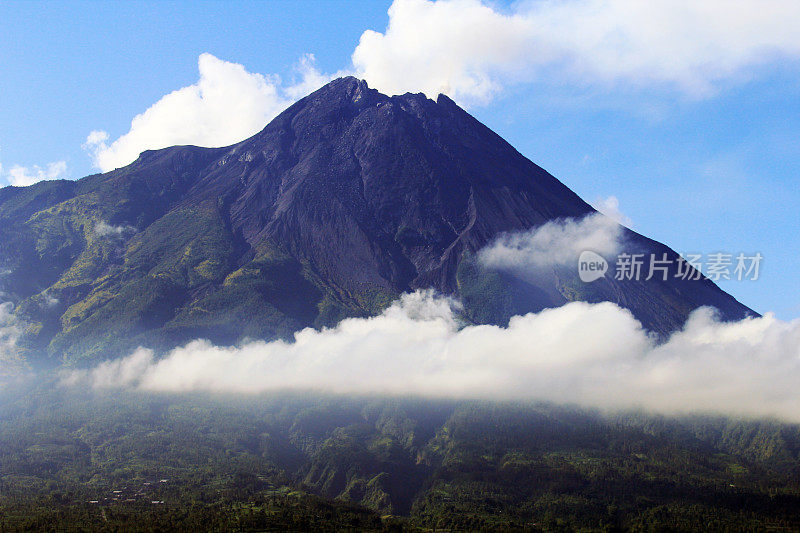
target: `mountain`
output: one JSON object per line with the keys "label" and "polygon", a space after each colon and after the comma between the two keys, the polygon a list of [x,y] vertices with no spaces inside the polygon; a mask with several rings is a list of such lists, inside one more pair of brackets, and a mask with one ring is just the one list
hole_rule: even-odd
{"label": "mountain", "polygon": [[[143,152],[135,162],[123,168],[73,181],[51,181],[0,190],[0,264],[6,271],[0,288],[16,306],[16,316],[26,329],[19,343],[29,358],[83,364],[118,355],[142,343],[162,350],[200,336],[218,343],[233,343],[247,337],[284,338],[301,327],[330,325],[344,317],[376,314],[402,292],[427,287],[462,299],[465,318],[477,322],[504,323],[512,315],[560,305],[572,300],[613,301],[631,310],[644,325],[662,336],[680,327],[693,308],[714,305],[724,319],[737,319],[753,313],[708,280],[613,280],[611,275],[590,284],[580,282],[575,268],[553,267],[533,278],[482,268],[475,254],[503,233],[526,230],[556,219],[583,217],[595,213],[592,207],[445,96],[433,101],[418,93],[388,97],[352,77],[337,79],[291,106],[252,138],[226,148],[175,147]],[[677,254],[668,247],[624,229],[625,250],[669,257],[674,272]]]}

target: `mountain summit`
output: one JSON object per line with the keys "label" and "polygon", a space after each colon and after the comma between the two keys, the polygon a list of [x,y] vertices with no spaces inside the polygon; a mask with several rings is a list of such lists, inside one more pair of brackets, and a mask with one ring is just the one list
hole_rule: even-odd
{"label": "mountain summit", "polygon": [[[55,357],[79,364],[120,354],[142,343],[162,350],[201,336],[218,343],[234,343],[246,337],[281,338],[302,327],[330,325],[344,317],[376,314],[402,292],[426,287],[461,298],[466,320],[501,323],[514,314],[536,311],[575,300],[612,301],[630,309],[645,326],[663,335],[677,329],[696,306],[713,305],[725,319],[738,319],[752,312],[707,280],[617,281],[610,276],[588,285],[578,281],[576,268],[552,267],[531,278],[487,269],[476,259],[478,252],[502,234],[527,230],[557,219],[585,217],[596,212],[579,197],[442,94],[435,102],[418,93],[389,97],[369,88],[366,82],[350,77],[337,79],[288,108],[255,136],[228,148],[183,146],[145,152],[130,166],[77,180],[43,182],[24,188],[0,189],[0,260],[9,273],[2,277],[2,289],[16,305],[16,315],[25,328],[20,344],[30,356]],[[675,251],[628,230],[623,230],[627,249],[677,260]]]}

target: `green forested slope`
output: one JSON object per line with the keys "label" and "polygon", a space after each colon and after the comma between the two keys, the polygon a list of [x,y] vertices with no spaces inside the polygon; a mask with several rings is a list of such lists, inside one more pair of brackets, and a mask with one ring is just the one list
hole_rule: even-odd
{"label": "green forested slope", "polygon": [[586,530],[681,530],[754,531],[768,528],[794,530],[800,527],[800,427],[768,421],[750,422],[719,418],[669,418],[636,414],[609,416],[554,406],[416,400],[352,399],[303,395],[204,399],[198,397],[90,396],[57,390],[3,396],[0,411],[0,525],[18,527],[41,520],[98,527],[111,523],[119,526],[192,528],[202,518],[215,530],[256,530],[306,527],[376,529],[392,527],[474,530],[512,528],[553,531]]}

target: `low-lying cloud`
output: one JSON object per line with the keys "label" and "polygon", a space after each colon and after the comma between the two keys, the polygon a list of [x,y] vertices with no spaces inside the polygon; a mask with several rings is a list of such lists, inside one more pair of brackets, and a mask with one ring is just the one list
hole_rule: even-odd
{"label": "low-lying cloud", "polygon": [[0,378],[6,376],[19,370],[24,365],[18,354],[17,343],[22,333],[22,329],[20,324],[14,313],[14,305],[10,302],[0,303]]}
{"label": "low-lying cloud", "polygon": [[114,225],[102,220],[96,223],[94,229],[95,236],[104,237],[121,237],[127,234],[133,233],[137,230],[135,227],[128,225]]}
{"label": "low-lying cloud", "polygon": [[41,296],[41,305],[47,308],[52,308],[59,304],[60,300],[54,296],[48,291],[44,291]]}
{"label": "low-lying cloud", "polygon": [[516,271],[520,273],[535,272],[540,268],[557,265],[576,266],[580,254],[584,251],[589,250],[606,257],[614,255],[620,250],[622,235],[622,227],[613,219],[600,213],[594,213],[579,219],[570,218],[552,221],[526,231],[503,234],[477,253],[479,262],[487,268]]}
{"label": "low-lying cloud", "polygon": [[292,341],[252,342],[237,347],[221,347],[198,339],[157,359],[151,350],[141,348],[127,358],[103,363],[91,370],[71,372],[63,382],[103,388],[124,387],[147,391],[256,393],[287,390],[315,390],[332,392],[565,402],[607,409],[647,409],[667,413],[713,413],[753,416],[774,416],[800,422],[800,322],[783,322],[770,315],[729,323],[718,322],[710,308],[694,311],[683,329],[660,345],[629,312],[611,303],[591,304],[580,302],[512,318],[508,327],[461,324],[456,303],[428,292],[407,294],[377,317],[346,319],[332,329],[298,331]]}

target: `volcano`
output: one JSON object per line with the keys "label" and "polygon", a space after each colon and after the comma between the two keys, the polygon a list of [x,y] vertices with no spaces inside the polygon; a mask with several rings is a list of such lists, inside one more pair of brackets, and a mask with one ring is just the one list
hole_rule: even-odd
{"label": "volcano", "polygon": [[[554,220],[579,219],[597,213],[590,205],[442,94],[434,101],[421,94],[385,96],[354,77],[337,79],[291,106],[250,139],[222,149],[181,146],[143,152],[135,162],[123,168],[73,181],[51,181],[0,190],[0,262],[7,272],[0,280],[5,297],[15,303],[16,322],[23,328],[18,344],[28,359],[81,365],[120,355],[142,344],[163,350],[200,337],[228,345],[249,338],[286,338],[299,328],[329,326],[346,317],[376,315],[403,292],[429,288],[462,300],[465,321],[504,324],[511,316],[578,301],[611,301],[630,310],[647,328],[663,336],[681,327],[692,309],[713,305],[724,320],[732,320],[755,314],[703,276],[621,280],[608,276],[591,283],[580,282],[576,267],[552,266],[531,277],[483,266],[477,255],[500,236],[532,229]],[[668,258],[674,271],[679,255],[664,245],[622,227],[624,251]]]}

